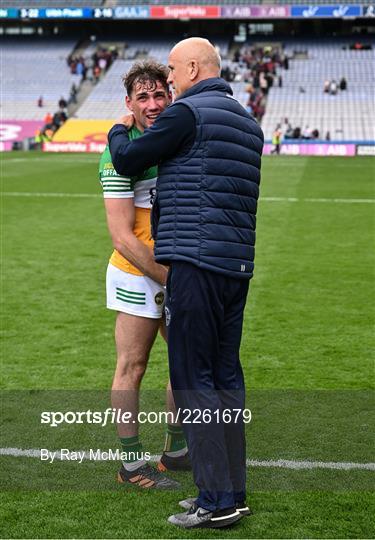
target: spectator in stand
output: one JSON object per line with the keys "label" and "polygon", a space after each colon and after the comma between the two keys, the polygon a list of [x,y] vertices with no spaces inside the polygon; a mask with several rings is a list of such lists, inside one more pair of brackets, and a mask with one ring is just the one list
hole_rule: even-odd
{"label": "spectator in stand", "polygon": [[285,132],[284,135],[284,139],[293,139],[294,137],[295,131],[289,123],[289,126]]}
{"label": "spectator in stand", "polygon": [[77,63],[76,59],[72,58],[71,61],[70,66],[70,70],[71,74],[75,74],[76,72],[76,67]]}
{"label": "spectator in stand", "polygon": [[43,120],[45,125],[51,124],[53,120],[53,117],[50,112],[47,112],[47,113],[44,118],[44,120]]}
{"label": "spectator in stand", "polygon": [[273,151],[272,149],[271,154],[277,153],[275,154],[279,155],[280,154],[281,142],[282,133],[280,124],[279,124],[273,133],[272,138],[272,143],[274,146]]}
{"label": "spectator in stand", "polygon": [[58,103],[59,109],[66,109],[68,104],[67,103],[65,99],[63,98],[65,97],[61,97]]}
{"label": "spectator in stand", "polygon": [[77,102],[77,97],[76,97],[78,92],[77,88],[75,84],[76,83],[73,83],[70,92],[70,102],[76,104]]}
{"label": "spectator in stand", "polygon": [[55,129],[55,131],[60,128],[62,124],[66,121],[67,117],[65,113],[61,111],[59,111],[55,113],[53,117],[53,125]]}
{"label": "spectator in stand", "polygon": [[38,98],[37,105],[40,109],[41,108],[44,106],[43,97],[44,96],[41,96]]}
{"label": "spectator in stand", "polygon": [[330,83],[329,91],[330,95],[336,95],[338,90],[338,87],[337,82],[333,79]]}
{"label": "spectator in stand", "polygon": [[330,87],[330,82],[329,80],[325,80],[323,90],[324,93],[329,93]]}
{"label": "spectator in stand", "polygon": [[282,134],[282,135],[285,139],[288,132],[290,136],[287,138],[292,138],[293,130],[291,125],[287,117],[285,117],[282,122],[282,123],[280,127]]}
{"label": "spectator in stand", "polygon": [[79,59],[77,63],[75,73],[80,76],[84,79],[84,70],[85,72],[84,61],[83,63],[82,59]]}
{"label": "spectator in stand", "polygon": [[345,77],[342,77],[339,84],[340,90],[343,91],[347,90],[347,82]]}
{"label": "spectator in stand", "polygon": [[311,139],[312,135],[311,131],[308,125],[306,125],[304,130],[303,131],[302,135],[302,139]]}
{"label": "spectator in stand", "polygon": [[42,135],[42,131],[39,129],[38,128],[35,132],[34,137],[34,149],[41,149],[42,142],[43,140]]}
{"label": "spectator in stand", "polygon": [[103,55],[100,59],[99,57],[98,65],[101,71],[105,71],[107,67],[107,60]]}
{"label": "spectator in stand", "polygon": [[267,95],[268,93],[268,81],[263,73],[263,71],[260,75],[259,82],[260,87],[264,95]]}
{"label": "spectator in stand", "polygon": [[330,141],[331,140],[330,131],[327,131],[326,134],[325,139],[326,141]]}
{"label": "spectator in stand", "polygon": [[56,131],[53,126],[49,125],[50,126],[45,126],[41,133],[41,137],[43,141],[51,141],[55,131]]}
{"label": "spectator in stand", "polygon": [[94,83],[96,84],[99,80],[101,72],[101,70],[99,66],[97,64],[94,68],[93,72],[94,78]]}
{"label": "spectator in stand", "polygon": [[319,130],[315,128],[312,132],[312,138],[315,139],[319,139]]}

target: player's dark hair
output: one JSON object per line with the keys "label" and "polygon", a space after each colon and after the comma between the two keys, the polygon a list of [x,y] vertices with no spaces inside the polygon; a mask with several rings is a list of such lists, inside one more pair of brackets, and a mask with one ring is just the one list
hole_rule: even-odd
{"label": "player's dark hair", "polygon": [[167,67],[153,60],[146,60],[144,61],[136,62],[126,74],[121,78],[129,98],[136,84],[146,85],[147,89],[152,91],[155,90],[157,82],[160,82],[167,92],[170,90],[167,82],[168,75],[168,71]]}

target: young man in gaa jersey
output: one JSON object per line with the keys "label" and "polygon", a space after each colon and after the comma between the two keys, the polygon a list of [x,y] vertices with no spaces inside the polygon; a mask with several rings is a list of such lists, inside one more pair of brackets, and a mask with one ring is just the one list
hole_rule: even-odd
{"label": "young man in gaa jersey", "polygon": [[[164,305],[167,268],[154,262],[150,220],[151,207],[155,193],[157,167],[152,167],[136,177],[125,177],[118,174],[113,166],[108,146],[100,160],[100,181],[102,185],[109,231],[112,238],[114,250],[109,262],[107,272],[107,307],[117,311],[115,334],[117,353],[117,363],[112,388],[112,407],[131,413],[136,422],[120,423],[117,427],[122,449],[126,456],[118,475],[119,483],[131,483],[146,488],[174,488],[179,484],[163,475],[160,471],[190,469],[185,439],[180,425],[168,424],[165,448],[157,469],[152,467],[142,459],[142,446],[139,440],[137,419],[140,384],[146,369],[150,352],[158,331],[165,337],[165,329],[162,317]],[[168,72],[165,66],[147,61],[134,64],[123,80],[127,92],[126,105],[134,116],[134,124],[129,131],[129,138],[134,139],[140,137],[145,129],[151,126],[159,114],[168,106],[171,98],[167,81]],[[167,394],[167,407],[169,411],[175,411],[172,393],[168,383]]]}

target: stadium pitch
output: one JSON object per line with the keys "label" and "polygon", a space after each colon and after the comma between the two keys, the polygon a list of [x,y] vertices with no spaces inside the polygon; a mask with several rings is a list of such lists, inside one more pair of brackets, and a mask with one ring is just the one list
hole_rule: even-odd
{"label": "stadium pitch", "polygon": [[[113,314],[105,309],[105,270],[111,250],[98,178],[98,155],[12,153],[2,155],[2,352],[1,485],[0,534],[2,538],[367,538],[374,537],[373,375],[374,269],[374,158],[312,158],[271,156],[263,159],[261,195],[258,214],[256,268],[246,311],[242,355],[252,420],[247,428],[249,501],[255,514],[228,531],[179,531],[167,524],[168,515],[178,510],[177,501],[195,493],[189,473],[172,474],[182,485],[181,492],[145,492],[116,485],[116,462],[83,460],[81,464],[59,459],[49,465],[37,457],[43,441],[55,449],[117,448],[114,427],[103,430],[66,426],[46,435],[38,419],[38,411],[80,406],[95,401],[100,409],[107,406],[114,365]],[[167,369],[165,344],[157,339],[143,385],[145,405],[162,408]],[[160,425],[145,425],[141,432],[148,450],[154,455],[162,450],[164,428]]]}

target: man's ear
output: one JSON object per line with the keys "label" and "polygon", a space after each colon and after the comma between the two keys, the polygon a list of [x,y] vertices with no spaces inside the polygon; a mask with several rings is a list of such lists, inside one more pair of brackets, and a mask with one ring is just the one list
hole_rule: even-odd
{"label": "man's ear", "polygon": [[130,98],[127,95],[125,98],[125,103],[127,108],[132,112],[133,112],[133,110]]}
{"label": "man's ear", "polygon": [[192,81],[198,76],[199,70],[199,66],[197,61],[195,60],[191,60],[189,63],[188,67],[189,75],[190,80]]}

